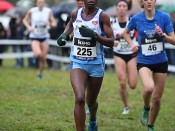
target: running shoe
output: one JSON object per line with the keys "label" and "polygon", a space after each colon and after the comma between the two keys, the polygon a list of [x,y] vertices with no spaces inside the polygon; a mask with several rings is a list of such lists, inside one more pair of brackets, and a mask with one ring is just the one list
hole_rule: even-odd
{"label": "running shoe", "polygon": [[140,120],[142,124],[142,125],[147,126],[148,124],[148,122],[149,110],[147,110],[143,109],[142,112],[140,119]]}
{"label": "running shoe", "polygon": [[148,127],[148,131],[154,131],[154,127]]}
{"label": "running shoe", "polygon": [[42,80],[42,75],[40,74],[38,74],[37,77],[38,80]]}
{"label": "running shoe", "polygon": [[88,131],[98,131],[98,127],[96,119],[95,121],[90,121],[89,119]]}
{"label": "running shoe", "polygon": [[123,114],[129,114],[130,110],[129,107],[125,107],[122,113]]}

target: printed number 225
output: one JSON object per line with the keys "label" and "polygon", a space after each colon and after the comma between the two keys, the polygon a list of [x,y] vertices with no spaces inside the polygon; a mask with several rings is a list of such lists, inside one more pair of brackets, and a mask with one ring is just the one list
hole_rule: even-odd
{"label": "printed number 225", "polygon": [[83,56],[91,56],[92,54],[92,50],[91,49],[81,48],[77,48],[78,51],[77,54]]}

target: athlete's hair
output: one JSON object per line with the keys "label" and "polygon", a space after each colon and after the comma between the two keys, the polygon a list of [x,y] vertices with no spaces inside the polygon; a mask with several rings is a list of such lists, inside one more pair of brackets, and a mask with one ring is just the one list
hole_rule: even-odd
{"label": "athlete's hair", "polygon": [[132,0],[117,0],[116,2],[116,6],[117,6],[119,2],[123,1],[124,2],[128,5],[128,9],[129,11],[132,7]]}
{"label": "athlete's hair", "polygon": [[[34,0],[35,5],[38,1],[39,0]],[[47,1],[45,0],[44,0],[45,2]]]}
{"label": "athlete's hair", "polygon": [[[142,3],[143,0],[139,0],[140,6],[142,8],[144,8],[144,5]],[[157,0],[155,0],[155,1],[156,1]]]}

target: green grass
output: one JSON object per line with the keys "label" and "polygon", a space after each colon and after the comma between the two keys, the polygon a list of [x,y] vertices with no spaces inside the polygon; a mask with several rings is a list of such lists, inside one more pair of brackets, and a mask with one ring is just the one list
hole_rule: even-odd
{"label": "green grass", "polygon": [[[73,114],[74,100],[74,96],[72,88],[70,83],[69,76],[69,71],[49,70],[44,71],[44,79],[39,82],[36,78],[36,70],[28,68],[18,69],[20,68],[14,68],[10,66],[5,62],[3,67],[0,67],[0,131],[75,131],[75,126]],[[139,82],[137,88],[133,90],[128,89],[129,93],[129,98],[131,109],[131,113],[128,115],[122,115],[123,106],[118,92],[118,83],[116,75],[113,71],[107,71],[105,75],[102,87],[100,92],[98,101],[99,101],[98,117],[99,131],[146,131],[146,128],[141,125],[139,119],[142,108],[143,103],[142,96],[142,87],[140,81]],[[155,126],[156,131],[175,131],[175,90],[174,86],[175,86],[174,76],[168,76],[165,91],[162,100],[162,106],[158,117]]]}

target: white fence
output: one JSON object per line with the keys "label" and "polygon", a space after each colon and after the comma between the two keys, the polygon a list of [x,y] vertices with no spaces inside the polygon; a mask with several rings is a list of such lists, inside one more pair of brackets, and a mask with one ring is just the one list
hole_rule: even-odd
{"label": "white fence", "polygon": [[[33,53],[31,51],[29,52],[25,52],[9,53],[1,53],[0,55],[0,59],[9,59],[20,58],[24,58],[33,57]],[[31,43],[31,41],[29,40],[15,40],[3,39],[5,40],[0,40],[0,46],[3,45],[30,45]],[[62,62],[68,63],[69,61],[69,57],[65,57],[52,54],[48,54],[47,57],[47,59],[49,59],[53,61]],[[106,58],[105,61],[106,64],[114,64],[114,62],[113,58]],[[48,41],[49,45],[55,46],[61,48],[62,48],[57,45],[55,40],[50,40]],[[168,71],[171,72],[175,72],[175,66],[173,65],[168,65]],[[175,46],[174,46],[170,44],[166,43],[165,46],[166,49],[175,49]],[[66,46],[63,47],[69,47],[71,46],[71,42],[67,42]]]}

